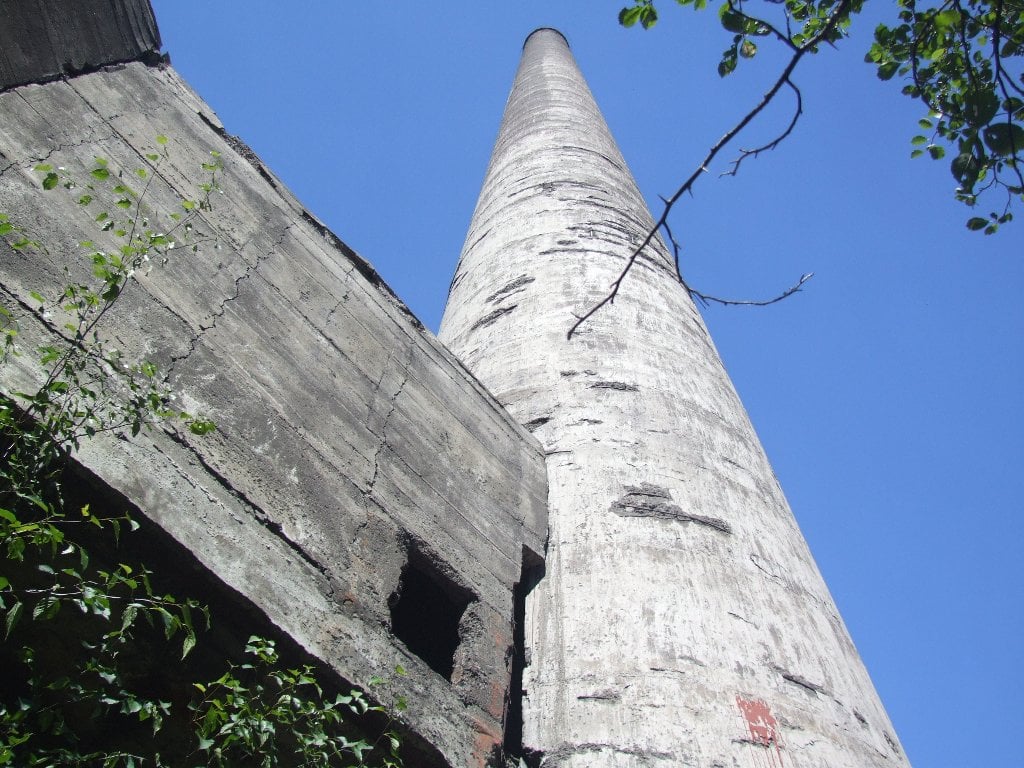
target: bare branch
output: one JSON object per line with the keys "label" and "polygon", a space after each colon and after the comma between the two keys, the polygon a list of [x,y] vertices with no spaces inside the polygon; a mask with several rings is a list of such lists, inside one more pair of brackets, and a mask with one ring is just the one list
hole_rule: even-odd
{"label": "bare branch", "polygon": [[567,333],[567,339],[571,339],[580,326],[605,305],[613,303],[623,282],[642,252],[651,242],[657,233],[662,228],[675,204],[685,193],[690,192],[698,179],[722,150],[771,103],[783,86],[789,83],[793,72],[804,56],[812,51],[834,31],[840,20],[849,10],[852,0],[840,0],[833,13],[817,33],[797,48],[778,77],[754,107],[713,145],[697,168],[667,200],[660,215],[648,231],[639,246],[632,251],[619,275],[609,286],[609,293],[599,302],[582,315],[574,315],[577,319]]}
{"label": "bare branch", "polygon": [[736,176],[741,164],[747,157],[757,158],[762,153],[774,149],[791,134],[803,112],[802,105],[802,95],[800,90],[792,81],[787,79],[786,83],[795,93],[797,103],[790,123],[784,131],[771,141],[755,149],[740,149],[740,155],[732,163],[732,167],[727,171],[723,172],[721,176]]}
{"label": "bare branch", "polygon": [[685,286],[689,292],[705,306],[711,303],[715,303],[725,306],[752,306],[763,307],[779,302],[802,290],[802,286],[813,277],[815,273],[805,273],[799,278],[798,282],[773,298],[762,300],[744,300],[724,299],[714,296],[704,294],[689,287]]}
{"label": "bare branch", "polygon": [[716,303],[723,306],[767,306],[778,302],[802,290],[803,284],[813,277],[813,273],[806,273],[799,278],[798,282],[783,292],[772,298],[764,300],[747,300],[725,299],[704,293],[691,287],[683,277],[680,268],[680,246],[673,233],[667,221],[662,226],[673,250],[677,276],[680,283],[694,300],[698,301],[705,307],[712,303]]}

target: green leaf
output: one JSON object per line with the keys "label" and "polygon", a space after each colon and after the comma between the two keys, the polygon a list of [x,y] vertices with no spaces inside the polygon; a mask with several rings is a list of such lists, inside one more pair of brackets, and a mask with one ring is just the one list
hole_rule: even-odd
{"label": "green leaf", "polygon": [[966,222],[967,228],[973,231],[981,230],[989,224],[989,220],[981,217],[973,217]]}
{"label": "green leaf", "polygon": [[168,140],[167,136],[163,135],[156,135],[156,142],[161,145],[167,144]]}
{"label": "green leaf", "polygon": [[936,14],[933,18],[933,24],[940,30],[953,26],[959,21],[960,15],[958,11],[954,9],[947,9]]}
{"label": "green leaf", "polygon": [[972,153],[964,153],[957,156],[951,163],[951,172],[955,179],[959,182],[966,188],[971,188],[976,181],[982,167]]}
{"label": "green leaf", "polygon": [[59,178],[57,174],[53,172],[49,172],[44,178],[42,182],[42,186],[44,190],[50,190],[56,187],[59,182]]}
{"label": "green leaf", "polygon": [[42,620],[48,620],[54,618],[60,610],[60,601],[52,597],[46,597],[35,606],[32,613],[33,619]]}
{"label": "green leaf", "polygon": [[9,638],[10,635],[20,618],[23,612],[24,606],[22,602],[18,601],[8,610],[5,621],[5,639]]}
{"label": "green leaf", "polygon": [[188,629],[182,645],[182,652],[181,657],[183,660],[196,645],[196,634],[190,629]]}
{"label": "green leaf", "polygon": [[740,55],[746,59],[753,58],[757,52],[757,48],[756,44],[749,40],[744,40],[740,48]]}
{"label": "green leaf", "polygon": [[640,5],[627,8],[621,8],[618,19],[620,25],[628,28],[634,26],[636,22],[640,19],[641,9]]}
{"label": "green leaf", "polygon": [[[657,11],[653,5],[647,5],[642,8],[640,19],[641,24],[645,30],[651,28],[657,23],[658,17]],[[210,170],[215,170],[215,168]]]}
{"label": "green leaf", "polygon": [[208,434],[216,430],[216,426],[213,421],[199,419],[188,422],[188,427],[191,433],[202,436]]}
{"label": "green leaf", "polygon": [[899,62],[887,62],[883,64],[880,64],[877,71],[878,78],[884,81],[890,80],[897,72],[899,68]]}
{"label": "green leaf", "polygon": [[964,116],[968,123],[975,127],[979,127],[987,124],[994,118],[998,111],[1000,101],[993,90],[971,90],[966,93],[964,99]]}
{"label": "green leaf", "polygon": [[728,31],[736,33],[741,33],[745,32],[746,26],[746,18],[741,14],[732,11],[727,3],[721,6],[719,15],[722,26]]}
{"label": "green leaf", "polygon": [[91,171],[90,175],[99,180],[105,180],[110,176],[110,172],[105,167],[99,166]]}
{"label": "green leaf", "polygon": [[983,138],[986,145],[992,152],[998,155],[1011,156],[1024,153],[1024,128],[1014,123],[996,123],[986,127],[983,132]]}
{"label": "green leaf", "polygon": [[121,632],[124,633],[132,626],[137,616],[138,606],[136,603],[130,603],[125,609],[122,618]]}

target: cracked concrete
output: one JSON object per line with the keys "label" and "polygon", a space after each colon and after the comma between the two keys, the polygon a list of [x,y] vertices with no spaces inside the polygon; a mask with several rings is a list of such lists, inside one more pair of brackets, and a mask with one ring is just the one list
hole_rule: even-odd
{"label": "cracked concrete", "polygon": [[[242,283],[257,273],[261,264],[269,258],[283,243],[293,225],[289,224],[281,233],[269,251],[257,257],[253,264],[246,263],[245,268],[233,281],[233,293],[222,300],[217,308],[208,314],[209,324],[198,323],[198,330],[189,340],[187,350],[182,354],[172,355],[167,370],[167,375],[171,376],[179,362],[185,362],[195,351],[197,346],[206,333],[216,328],[218,320],[223,317],[229,304],[239,298]],[[238,250],[245,248],[243,243]]]}
{"label": "cracked concrete", "polygon": [[[389,423],[398,406],[397,402],[402,393],[408,380],[407,371],[403,376],[394,392],[390,397],[389,404],[389,409],[384,416],[380,429],[380,440],[372,459],[372,473],[364,493],[368,496],[373,495],[380,468],[380,460],[381,454],[388,446],[388,436],[387,432]],[[376,387],[380,388],[380,381]]]}
{"label": "cracked concrete", "polygon": [[[223,192],[196,222],[196,229],[221,245],[170,251],[167,263],[138,274],[103,326],[127,357],[160,361],[182,408],[215,421],[217,432],[201,438],[179,429],[94,440],[80,458],[86,466],[190,550],[219,579],[264,611],[271,622],[345,679],[361,685],[399,664],[411,673],[395,682],[393,693],[427,704],[403,716],[403,725],[431,742],[450,766],[478,765],[501,740],[502,705],[507,689],[513,584],[520,578],[524,547],[541,558],[546,534],[546,481],[542,448],[420,324],[366,263],[297,202],[170,68],[131,64],[0,92],[0,207],[50,245],[53,259],[22,259],[0,241],[0,282],[24,317],[22,340],[27,349],[46,342],[53,331],[35,320],[26,291],[55,294],[63,287],[63,266],[86,276],[89,266],[78,259],[75,242],[95,239],[99,248],[117,248],[69,193],[40,191],[37,179],[19,171],[44,161],[86,171],[97,154],[121,170],[137,167],[159,133],[171,138],[145,200],[152,212],[180,209],[180,201],[194,196],[210,148],[219,152],[224,166],[217,176]],[[443,572],[477,596],[475,634],[467,633],[459,685],[449,683],[390,634],[388,602],[408,555],[407,541],[420,541]],[[28,354],[0,370],[0,389],[28,389],[39,375]]]}

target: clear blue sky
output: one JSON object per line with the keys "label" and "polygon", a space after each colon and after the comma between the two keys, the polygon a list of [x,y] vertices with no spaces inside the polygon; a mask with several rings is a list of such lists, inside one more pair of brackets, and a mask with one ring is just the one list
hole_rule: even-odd
{"label": "clear blue sky", "polygon": [[[908,159],[919,108],[862,62],[877,15],[855,23],[852,40],[801,65],[805,115],[792,138],[773,154],[747,163],[738,179],[718,179],[712,171],[673,217],[691,283],[710,293],[743,297],[768,296],[810,270],[817,273],[804,292],[775,307],[759,310],[710,308],[704,315],[821,568],[911,759],[917,767],[1021,766],[1019,703],[1024,677],[1024,218],[993,238],[967,232],[947,163]],[[727,41],[712,13],[697,14],[662,0],[663,21],[649,33],[617,27],[617,3],[518,0],[514,2],[380,3],[153,0],[166,47],[179,71],[315,214],[372,263],[429,328],[436,328],[526,33],[541,25],[564,31],[644,194],[653,206],[693,169],[709,145],[746,110],[780,66],[770,55],[742,64],[738,74],[722,81],[714,68]],[[785,119],[778,111],[740,144],[754,146]],[[879,3],[871,11],[881,15],[895,4]]]}

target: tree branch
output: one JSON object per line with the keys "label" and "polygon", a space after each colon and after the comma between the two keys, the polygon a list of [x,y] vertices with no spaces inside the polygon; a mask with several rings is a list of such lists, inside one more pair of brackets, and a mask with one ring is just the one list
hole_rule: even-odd
{"label": "tree branch", "polygon": [[581,315],[575,315],[576,321],[567,332],[567,339],[571,339],[580,326],[604,306],[613,303],[624,280],[645,248],[651,243],[658,231],[665,223],[669,214],[677,201],[686,193],[690,192],[698,179],[722,150],[771,103],[783,86],[789,83],[793,72],[805,55],[813,50],[833,32],[850,7],[852,0],[840,0],[835,10],[818,32],[796,49],[779,76],[754,107],[713,145],[697,168],[667,200],[660,215],[649,230],[639,246],[632,251],[618,277],[611,283],[609,292],[603,299]]}
{"label": "tree branch", "polygon": [[787,79],[786,83],[795,93],[797,103],[790,123],[784,131],[771,141],[755,149],[740,149],[740,155],[732,163],[732,167],[727,171],[723,172],[720,176],[736,176],[742,162],[748,157],[756,158],[762,153],[774,149],[791,134],[803,112],[802,105],[802,95],[800,90],[791,80]]}
{"label": "tree branch", "polygon": [[680,247],[671,230],[667,221],[661,225],[672,246],[678,280],[687,291],[691,297],[706,307],[713,303],[725,306],[767,306],[778,302],[802,290],[803,284],[813,277],[813,273],[804,273],[795,284],[786,290],[772,298],[764,300],[749,300],[725,299],[704,293],[691,287],[683,277],[680,268]]}

